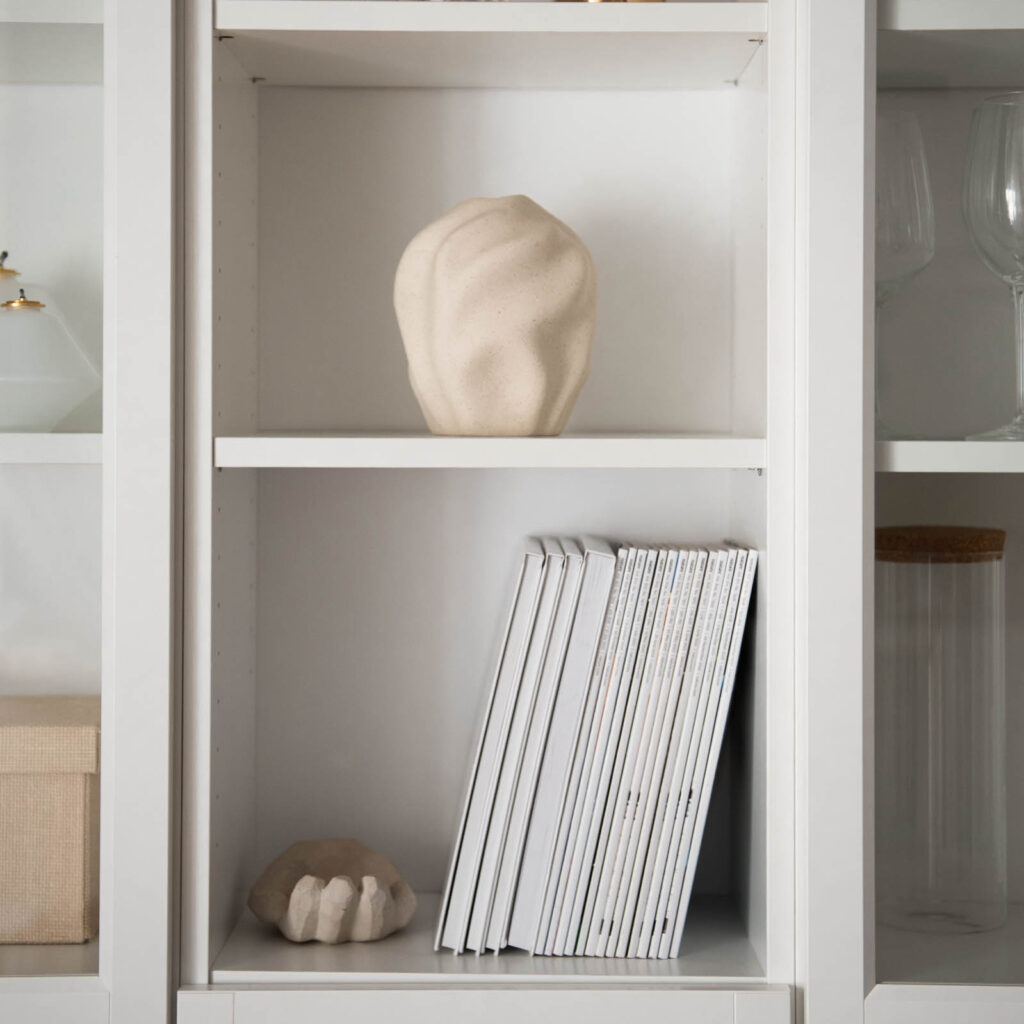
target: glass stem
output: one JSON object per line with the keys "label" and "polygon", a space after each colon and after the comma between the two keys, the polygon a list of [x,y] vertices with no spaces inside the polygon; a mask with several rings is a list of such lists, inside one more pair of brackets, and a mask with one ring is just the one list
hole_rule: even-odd
{"label": "glass stem", "polygon": [[1012,287],[1014,306],[1014,315],[1016,350],[1017,405],[1017,421],[1024,421],[1024,285]]}
{"label": "glass stem", "polygon": [[881,437],[887,433],[881,415],[880,388],[880,319],[881,305],[876,300],[875,307],[874,353],[874,403],[876,436]]}

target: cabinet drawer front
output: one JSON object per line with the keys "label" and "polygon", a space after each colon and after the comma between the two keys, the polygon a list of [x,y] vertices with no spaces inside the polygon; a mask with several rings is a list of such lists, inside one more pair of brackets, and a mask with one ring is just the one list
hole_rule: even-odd
{"label": "cabinet drawer front", "polygon": [[523,990],[506,989],[438,990],[342,991],[240,991],[235,994],[234,1024],[292,1024],[299,1019],[305,1024],[336,1024],[356,1020],[400,1021],[414,1020],[421,1024],[574,1024],[621,1024],[626,1020],[642,1020],[649,1024],[680,1024],[689,1020],[697,1024],[735,1024],[735,993],[725,990],[646,991],[640,990]]}

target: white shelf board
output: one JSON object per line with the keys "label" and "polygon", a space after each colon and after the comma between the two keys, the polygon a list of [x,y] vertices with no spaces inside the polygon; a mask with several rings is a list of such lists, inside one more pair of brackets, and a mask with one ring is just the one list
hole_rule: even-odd
{"label": "white shelf board", "polygon": [[102,435],[98,433],[0,433],[0,464],[100,464],[102,460]]}
{"label": "white shelf board", "polygon": [[102,460],[102,435],[97,433],[0,433],[0,464],[99,464]]}
{"label": "white shelf board", "polygon": [[1024,473],[1024,445],[1011,442],[952,440],[897,440],[881,442],[876,445],[876,471],[883,472],[928,473]]}
{"label": "white shelf board", "polygon": [[102,83],[103,17],[103,0],[0,0],[0,84],[47,84]]}
{"label": "white shelf board", "polygon": [[215,440],[215,465],[219,468],[628,468],[761,469],[766,465],[766,442],[762,439],[724,437],[604,436],[540,438],[437,437],[425,435],[344,436],[324,434],[266,435],[239,437],[220,437]]}
{"label": "white shelf board", "polygon": [[90,991],[99,985],[98,972],[99,945],[97,941],[78,944],[0,944],[0,998],[8,991]]}
{"label": "white shelf board", "polygon": [[901,930],[879,926],[876,935],[877,982],[881,983],[948,984],[1007,986],[1024,986],[1024,904],[1011,904],[1006,925],[991,931],[968,934],[934,934]]}
{"label": "white shelf board", "polygon": [[763,980],[763,972],[736,911],[724,900],[696,900],[689,916],[680,957],[675,960],[606,959],[579,957],[532,957],[522,951],[508,951],[499,956],[454,955],[449,951],[434,952],[433,941],[440,896],[420,893],[419,906],[408,928],[380,942],[334,946],[291,943],[246,913],[215,960],[211,983],[229,985],[270,984],[370,984],[449,985],[460,980],[472,984],[528,985],[549,984],[673,984]]}
{"label": "white shelf board", "polygon": [[1024,987],[1012,986],[901,984],[877,984],[865,1001],[864,1024],[976,1024],[1019,1024],[1024,1018]]}
{"label": "white shelf board", "polygon": [[249,73],[271,85],[540,88],[720,88],[736,83],[767,33],[767,4],[759,2],[620,4],[550,3],[433,3],[387,0],[217,0],[217,30]]}
{"label": "white shelf board", "polygon": [[878,21],[878,83],[883,88],[916,87],[960,87],[1005,88],[1024,87],[1024,0],[880,0]]}

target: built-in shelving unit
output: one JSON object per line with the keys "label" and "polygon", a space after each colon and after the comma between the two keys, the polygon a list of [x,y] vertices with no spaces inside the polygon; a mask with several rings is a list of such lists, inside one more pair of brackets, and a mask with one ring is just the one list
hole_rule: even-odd
{"label": "built-in shelving unit", "polygon": [[246,437],[218,437],[215,442],[215,467],[222,468],[507,468],[763,469],[766,464],[766,445],[763,439],[715,437],[699,438],[643,437],[469,438],[434,437],[419,435],[387,436],[342,436],[326,434],[282,435],[269,434]]}
{"label": "built-in shelving unit", "polygon": [[[783,664],[792,646],[792,594],[781,566],[790,555],[792,456],[784,379],[793,352],[784,268],[791,265],[792,181],[786,141],[794,84],[785,41],[772,64],[770,25],[792,13],[789,3],[594,4],[195,0],[188,39],[191,167],[187,267],[193,304],[186,340],[186,624],[182,984],[197,987],[182,1005],[291,1015],[346,1013],[357,987],[367,1012],[423,988],[447,1019],[460,1019],[467,999],[500,1016],[517,1000],[572,989],[576,1012],[603,1021],[616,999],[644,999],[664,1021],[692,1013],[715,1024],[787,1021],[793,944],[792,677]],[[516,955],[459,958],[432,950],[438,890],[443,884],[510,562],[524,536],[552,531],[622,537],[746,540],[764,553],[751,643],[712,807],[681,958],[657,963]],[[391,298],[395,267],[408,240],[446,209],[471,196],[526,193],[571,225],[590,248],[599,274],[599,313],[588,378],[562,437],[431,437],[411,390]],[[262,865],[295,838],[355,834],[392,857],[422,900],[411,928],[369,946],[297,947],[253,921],[243,900]]]}
{"label": "built-in shelving unit", "polygon": [[102,81],[103,0],[0,0],[0,84],[48,84],[97,83]]}
{"label": "built-in shelving unit", "polygon": [[[919,119],[928,161],[936,223],[936,251],[933,261],[882,310],[875,354],[882,368],[882,416],[894,429],[915,439],[881,440],[875,445],[875,518],[878,524],[930,523],[997,526],[1006,529],[1007,667],[1006,725],[1009,738],[1019,731],[1024,706],[1013,682],[1020,674],[1021,595],[1024,591],[1020,565],[1024,445],[963,439],[1008,421],[1014,400],[1009,290],[983,265],[968,235],[960,206],[972,113],[987,95],[1024,88],[1024,3],[1019,0],[879,0],[877,65],[878,109],[910,111]],[[867,1024],[950,1024],[961,1021],[994,1024],[1024,1019],[1024,915],[1019,902],[1024,894],[1024,825],[1019,754],[1010,738],[1007,754],[1007,860],[1010,913],[1006,927],[975,934],[929,933],[875,926],[867,938],[873,953],[875,985],[864,1006]],[[896,780],[875,776],[874,789],[893,785]],[[882,850],[887,836],[878,833],[874,840]],[[870,808],[874,794],[864,793]]]}
{"label": "built-in shelving unit", "polygon": [[102,461],[102,436],[98,434],[48,433],[43,434],[21,433],[0,433],[0,464],[77,464],[81,465],[98,464]]}
{"label": "built-in shelving unit", "polygon": [[217,27],[248,72],[272,85],[581,88],[722,88],[736,83],[767,34],[767,3],[700,2],[632,7],[532,3],[474,4],[414,4],[396,0],[259,0],[221,0],[217,5]]}

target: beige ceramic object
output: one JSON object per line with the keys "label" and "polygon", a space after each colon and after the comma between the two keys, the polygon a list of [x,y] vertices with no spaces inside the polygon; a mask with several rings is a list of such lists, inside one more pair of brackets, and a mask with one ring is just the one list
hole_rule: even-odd
{"label": "beige ceramic object", "polygon": [[277,926],[284,936],[294,942],[318,941],[331,944],[380,939],[404,927],[412,917],[416,907],[416,897],[393,863],[381,854],[352,839],[302,841],[293,844],[267,867],[250,892],[248,906],[259,920]]}
{"label": "beige ceramic object", "polygon": [[411,384],[431,431],[436,434],[490,436],[556,435],[562,432],[588,372],[596,315],[596,276],[589,250],[570,228],[525,196],[467,199],[422,231],[409,244],[398,266],[394,291],[395,308],[408,359]]}

